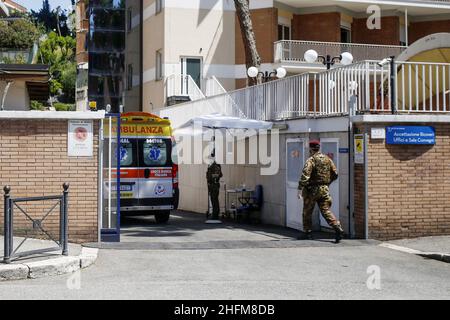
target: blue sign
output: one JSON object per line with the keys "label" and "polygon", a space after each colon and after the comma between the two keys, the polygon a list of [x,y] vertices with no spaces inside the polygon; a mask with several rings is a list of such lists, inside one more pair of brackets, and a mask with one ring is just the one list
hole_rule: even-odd
{"label": "blue sign", "polygon": [[349,149],[347,148],[340,148],[339,151],[339,153],[344,154],[349,153]]}
{"label": "blue sign", "polygon": [[396,126],[392,127],[386,127],[386,143],[389,145],[435,145],[436,141],[435,134],[435,130],[433,127],[425,126]]}

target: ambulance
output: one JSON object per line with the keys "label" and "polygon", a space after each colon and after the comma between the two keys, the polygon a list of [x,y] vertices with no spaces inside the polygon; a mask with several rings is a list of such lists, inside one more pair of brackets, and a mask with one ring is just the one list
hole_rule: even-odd
{"label": "ambulance", "polygon": [[179,192],[178,183],[178,170],[176,150],[170,121],[148,113],[137,112],[121,114],[121,132],[119,153],[120,159],[120,201],[121,215],[154,215],[157,223],[167,223],[170,217],[170,212],[178,207]]}

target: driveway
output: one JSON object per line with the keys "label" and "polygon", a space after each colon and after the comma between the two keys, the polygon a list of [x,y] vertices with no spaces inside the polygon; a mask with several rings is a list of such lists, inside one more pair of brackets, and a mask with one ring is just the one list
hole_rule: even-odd
{"label": "driveway", "polygon": [[259,300],[268,299],[450,299],[450,265],[378,246],[376,242],[354,241],[347,240],[341,245],[335,246],[327,237],[316,241],[294,241],[295,232],[284,228],[230,224],[215,227],[204,225],[202,216],[179,212],[168,226],[155,225],[151,218],[131,218],[125,222],[122,244],[104,245],[110,249],[100,250],[99,257],[95,265],[76,274],[40,279],[0,283],[0,299],[192,299],[212,299],[216,300],[245,299]]}

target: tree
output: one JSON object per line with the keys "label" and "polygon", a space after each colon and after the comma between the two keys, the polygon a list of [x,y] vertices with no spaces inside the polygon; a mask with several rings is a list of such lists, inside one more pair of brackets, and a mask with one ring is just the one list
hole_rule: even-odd
{"label": "tree", "polygon": [[[244,41],[244,45],[246,62],[246,69],[247,69],[253,66],[258,68],[261,64],[261,59],[257,49],[256,43],[256,39],[253,28],[252,23],[249,5],[249,0],[234,0],[235,6],[239,21],[241,30],[242,37]],[[250,78],[250,84],[256,84],[257,80]]]}
{"label": "tree", "polygon": [[23,49],[27,49],[31,48],[41,35],[41,31],[30,21],[24,18],[22,19],[18,19],[10,22],[4,21],[0,21],[0,48]]}
{"label": "tree", "polygon": [[39,53],[38,53],[42,63],[50,65],[50,72],[52,79],[50,82],[50,91],[53,96],[59,96],[68,102],[74,102],[75,98],[75,89],[76,73],[75,54],[76,40],[69,36],[64,37],[58,35],[54,32],[50,32],[47,39],[40,44]]}
{"label": "tree", "polygon": [[67,16],[67,12],[64,10],[61,11],[59,6],[56,10],[52,10],[48,0],[43,0],[42,8],[38,11],[31,10],[31,15],[37,23],[45,27],[47,33],[53,31],[57,31],[60,36],[66,36],[70,35],[71,31],[67,24],[68,17]]}

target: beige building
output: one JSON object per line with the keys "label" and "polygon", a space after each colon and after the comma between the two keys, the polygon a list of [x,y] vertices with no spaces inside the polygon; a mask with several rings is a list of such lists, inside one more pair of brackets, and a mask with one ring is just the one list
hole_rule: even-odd
{"label": "beige building", "polygon": [[[108,71],[115,70],[115,75],[120,74],[108,88],[116,86],[114,90],[94,91],[106,81],[90,81],[91,92],[84,97],[86,106],[89,95],[102,109],[107,104],[123,104],[126,110],[139,110],[155,112],[167,106],[215,95],[246,86],[247,80],[243,43],[239,24],[237,20],[233,0],[129,0],[121,2],[121,8],[101,8],[111,13],[117,9],[124,22],[118,26],[110,28],[114,21],[108,24],[110,31],[99,25],[89,25],[88,16],[95,16],[97,1],[88,6],[84,5],[85,0],[79,0],[79,32],[78,47],[80,67],[94,74],[99,61],[88,56],[86,50],[90,45],[94,56],[99,49],[93,45],[95,38],[89,39],[88,30],[114,34],[120,32],[123,44],[111,52],[124,55],[116,71],[113,66],[107,66]],[[284,67],[290,75],[312,71],[321,71],[326,67],[320,62],[308,63],[304,60],[304,53],[309,49],[314,49],[321,55],[337,56],[346,51],[352,53],[355,61],[379,60],[392,55],[397,56],[419,39],[427,35],[450,30],[450,4],[446,1],[350,1],[332,0],[320,1],[298,0],[249,0],[258,50],[262,59],[260,70],[270,72],[279,67]],[[113,95],[111,99],[103,99],[102,95]]]}

